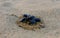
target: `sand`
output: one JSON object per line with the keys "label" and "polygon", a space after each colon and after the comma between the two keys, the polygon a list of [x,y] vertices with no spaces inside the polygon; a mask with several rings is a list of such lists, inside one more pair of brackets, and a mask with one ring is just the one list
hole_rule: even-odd
{"label": "sand", "polygon": [[[60,38],[60,0],[0,0],[0,38]],[[10,16],[11,14],[15,14],[15,15],[19,16],[23,14],[25,14],[25,13],[34,15],[39,16],[41,16],[44,22],[45,28],[40,28],[42,29],[34,31],[28,30],[22,29],[24,28],[18,27],[18,25],[16,23],[16,21],[18,18],[14,16]]]}

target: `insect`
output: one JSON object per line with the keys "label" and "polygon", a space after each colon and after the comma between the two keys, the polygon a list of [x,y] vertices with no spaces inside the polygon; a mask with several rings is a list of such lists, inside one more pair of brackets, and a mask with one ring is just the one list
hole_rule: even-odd
{"label": "insect", "polygon": [[[28,14],[24,14],[20,16],[19,17],[15,15],[15,16],[19,18],[18,20],[17,18],[16,24],[21,27],[28,30],[34,30],[38,29],[43,28],[45,27],[42,22],[40,17],[35,16]],[[14,15],[13,14],[13,16],[14,16]]]}

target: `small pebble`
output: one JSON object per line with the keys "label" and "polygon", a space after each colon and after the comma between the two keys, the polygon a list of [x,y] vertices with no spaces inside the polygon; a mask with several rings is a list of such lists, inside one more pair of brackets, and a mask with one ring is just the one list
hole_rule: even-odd
{"label": "small pebble", "polygon": [[45,28],[45,27],[42,23],[40,26],[41,28]]}

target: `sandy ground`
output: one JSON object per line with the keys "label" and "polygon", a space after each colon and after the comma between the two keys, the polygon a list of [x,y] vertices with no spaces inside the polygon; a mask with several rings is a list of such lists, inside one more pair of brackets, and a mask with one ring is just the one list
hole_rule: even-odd
{"label": "sandy ground", "polygon": [[[60,0],[0,0],[0,38],[60,38]],[[41,28],[40,30],[33,31],[29,30],[25,30],[22,28],[17,26],[16,21],[18,18],[14,17],[15,16],[10,16],[10,14],[14,14],[18,16],[20,16],[20,15],[25,13],[35,15],[41,16],[44,21],[45,25],[45,28]]]}

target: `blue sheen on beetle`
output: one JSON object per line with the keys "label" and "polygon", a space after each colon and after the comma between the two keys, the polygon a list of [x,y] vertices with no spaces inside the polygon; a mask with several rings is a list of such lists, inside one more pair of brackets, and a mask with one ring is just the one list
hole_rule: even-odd
{"label": "blue sheen on beetle", "polygon": [[35,24],[37,22],[34,20],[30,20],[30,24]]}
{"label": "blue sheen on beetle", "polygon": [[41,19],[37,18],[35,18],[36,23],[37,22],[41,22]]}
{"label": "blue sheen on beetle", "polygon": [[34,19],[36,17],[34,16],[30,16],[29,19],[30,20]]}

